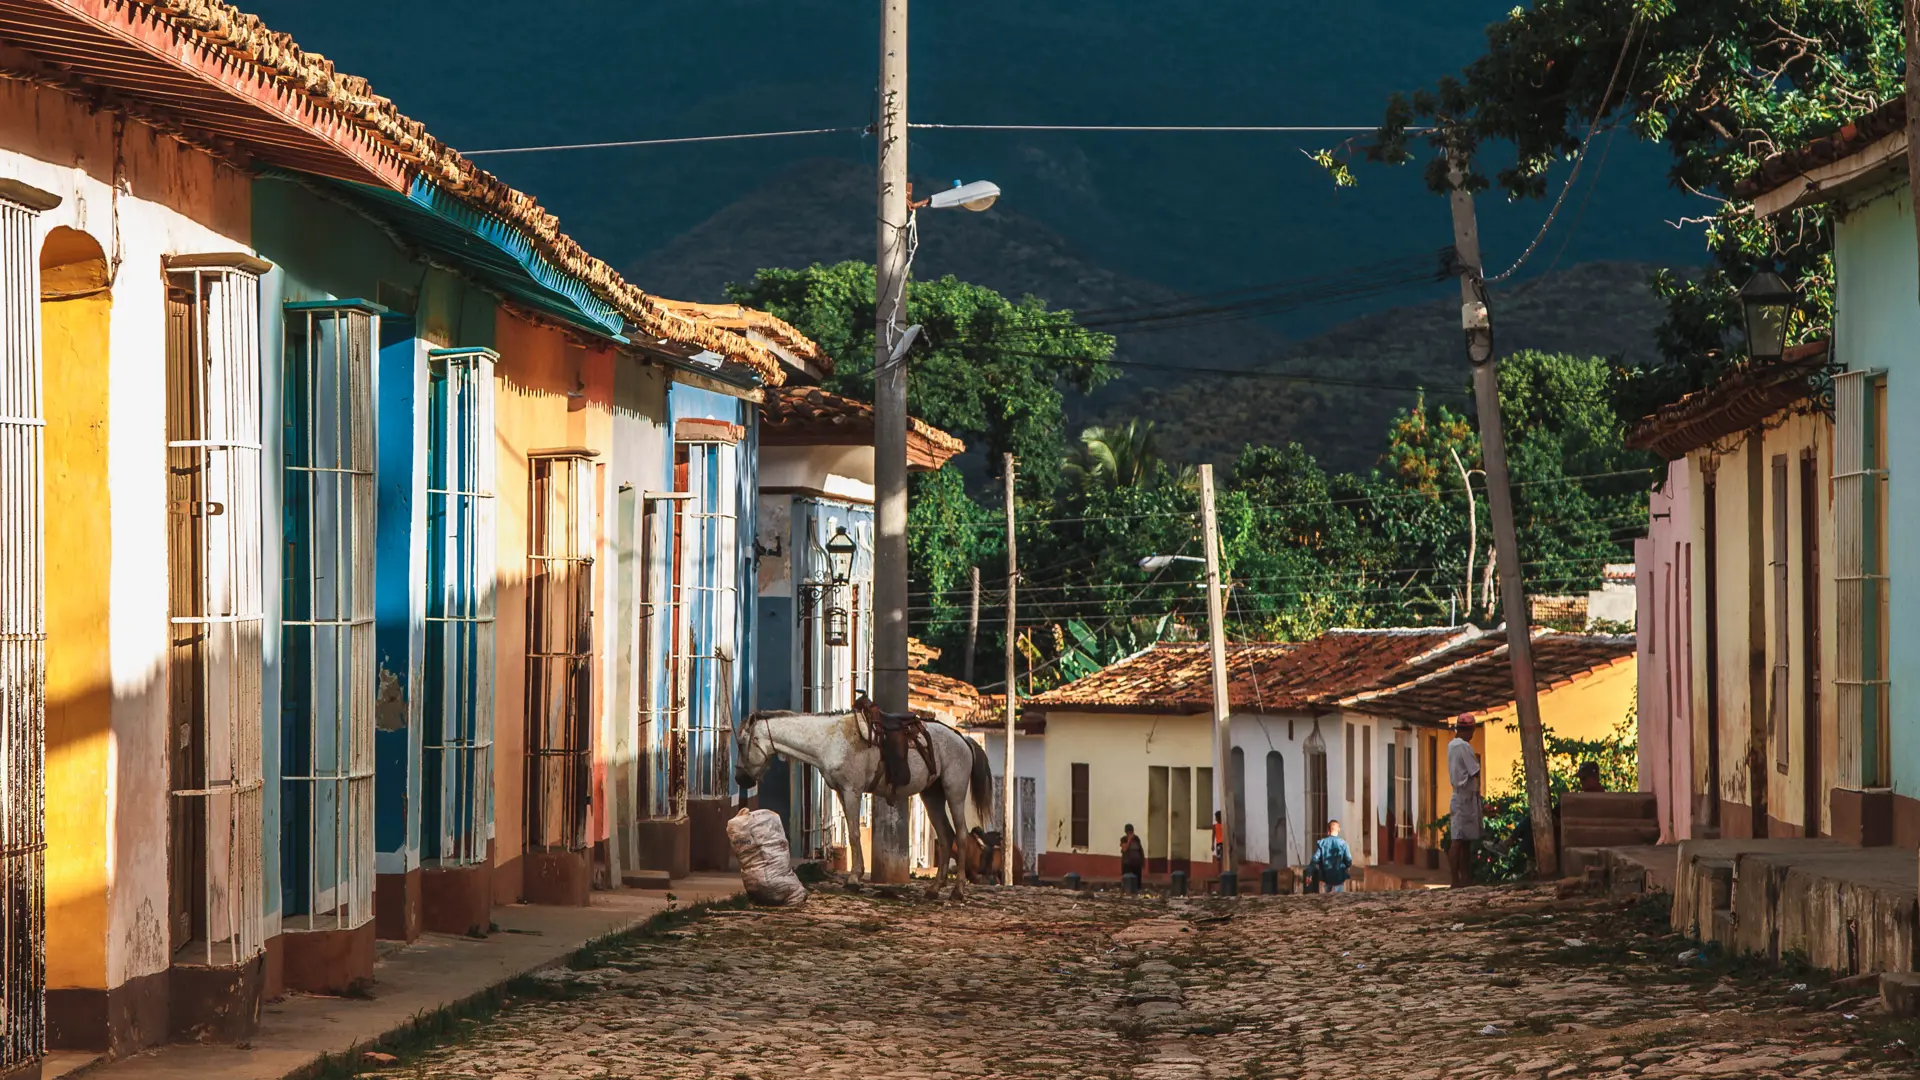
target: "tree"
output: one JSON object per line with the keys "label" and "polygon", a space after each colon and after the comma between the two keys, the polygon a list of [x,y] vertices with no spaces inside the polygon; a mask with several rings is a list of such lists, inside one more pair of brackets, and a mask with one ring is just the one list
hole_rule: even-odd
{"label": "tree", "polygon": [[[1637,417],[1658,404],[1707,384],[1739,356],[1723,343],[1740,321],[1735,291],[1757,268],[1775,269],[1800,288],[1801,303],[1793,330],[1797,341],[1820,335],[1830,323],[1832,271],[1827,210],[1812,208],[1769,220],[1754,219],[1741,202],[1739,189],[1766,157],[1831,131],[1902,92],[1901,0],[1538,0],[1488,27],[1486,52],[1456,77],[1390,101],[1382,127],[1363,149],[1367,158],[1392,163],[1411,161],[1410,140],[1419,125],[1436,152],[1426,165],[1429,186],[1445,191],[1447,152],[1459,151],[1475,164],[1469,187],[1500,186],[1511,198],[1548,195],[1550,168],[1625,124],[1642,138],[1664,142],[1672,157],[1671,181],[1715,204],[1703,219],[1712,266],[1698,278],[1659,273],[1652,284],[1668,305],[1659,338],[1665,362],[1639,368],[1615,387],[1624,414]],[[1486,176],[1480,151],[1488,141],[1512,144],[1513,162]],[[1328,152],[1320,159],[1331,168],[1344,168],[1342,156]]]}
{"label": "tree", "polygon": [[1110,488],[1146,486],[1162,480],[1165,464],[1159,455],[1153,421],[1129,420],[1124,426],[1090,426],[1082,430],[1078,444],[1063,462],[1062,476],[1071,491],[1083,493],[1096,485]]}
{"label": "tree", "polygon": [[[1090,391],[1111,378],[1112,337],[1078,327],[1069,311],[1053,311],[1032,296],[1013,301],[992,290],[949,277],[908,283],[906,321],[923,327],[912,353],[908,397],[912,414],[967,439],[996,464],[1007,451],[1019,456],[1024,488],[1049,495],[1057,483],[1064,450],[1063,390]],[[873,267],[866,263],[846,262],[800,269],[761,269],[752,281],[727,287],[731,299],[784,318],[820,345],[835,361],[829,389],[863,400],[872,400],[875,307]]]}

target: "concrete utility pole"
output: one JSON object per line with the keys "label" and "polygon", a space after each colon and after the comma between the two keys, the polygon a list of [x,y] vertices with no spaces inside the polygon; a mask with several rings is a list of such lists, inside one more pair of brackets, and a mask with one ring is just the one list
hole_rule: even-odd
{"label": "concrete utility pole", "polygon": [[[902,328],[908,233],[907,178],[907,0],[882,0],[877,141],[878,146],[875,379],[875,479],[876,537],[873,579],[876,621],[873,700],[884,712],[908,712],[907,599],[907,371],[904,356],[895,361],[891,353]],[[883,883],[903,883],[910,878],[909,808],[876,798],[873,803],[872,880]]]}
{"label": "concrete utility pole", "polygon": [[1223,600],[1212,464],[1199,465],[1205,554],[1216,766],[1218,809],[1222,816],[1222,874],[1234,873],[1237,866],[1233,842],[1235,819],[1231,778],[1229,767],[1231,754],[1229,693],[1226,662]]}
{"label": "concrete utility pole", "polygon": [[971,594],[967,643],[964,655],[963,680],[969,684],[974,684],[976,649],[979,621],[981,585],[981,577],[979,567],[971,567]]}
{"label": "concrete utility pole", "polygon": [[[1004,456],[1004,485],[1007,547],[1007,680],[1005,700],[1005,741],[1003,771],[1003,806],[1001,849],[1003,854],[1002,885],[1014,885],[1016,872],[1013,857],[1017,832],[1015,825],[1016,756],[1016,682],[1014,676],[1017,583],[1018,579],[1016,541],[1015,472],[1015,456],[1009,453]],[[976,567],[974,574],[976,622],[977,616],[979,575]]]}
{"label": "concrete utility pole", "polygon": [[1508,631],[1510,661],[1537,864],[1542,877],[1557,877],[1558,863],[1542,730],[1531,652],[1531,619],[1525,596],[1511,497],[1498,392],[1497,368],[1483,279],[1472,193],[1466,189],[1467,167],[1458,151],[1449,151],[1451,207],[1456,255],[1460,265],[1463,327],[1472,368],[1502,607]]}

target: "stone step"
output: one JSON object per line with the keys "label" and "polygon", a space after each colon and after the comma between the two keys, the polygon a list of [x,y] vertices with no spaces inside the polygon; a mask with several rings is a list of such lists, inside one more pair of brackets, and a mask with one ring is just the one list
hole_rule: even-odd
{"label": "stone step", "polygon": [[1574,819],[1593,819],[1658,821],[1657,798],[1653,793],[1635,792],[1569,792],[1560,797],[1560,812],[1563,820]]}
{"label": "stone step", "polygon": [[1561,826],[1561,843],[1565,848],[1589,848],[1648,845],[1658,843],[1659,831],[1657,824],[1605,819],[1563,819]]}
{"label": "stone step", "polygon": [[625,888],[636,889],[666,890],[672,887],[671,875],[666,871],[648,870],[637,870],[624,873],[621,881]]}

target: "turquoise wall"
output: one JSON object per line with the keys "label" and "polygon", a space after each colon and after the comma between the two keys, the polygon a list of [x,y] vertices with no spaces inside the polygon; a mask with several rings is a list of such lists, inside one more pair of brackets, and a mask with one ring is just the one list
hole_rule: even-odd
{"label": "turquoise wall", "polygon": [[1887,371],[1889,513],[1891,761],[1894,791],[1909,797],[1920,797],[1920,654],[1920,605],[1910,602],[1920,596],[1920,466],[1920,427],[1906,419],[1920,414],[1920,260],[1909,187],[1903,182],[1895,189],[1852,208],[1836,227],[1836,307],[1833,338],[1837,359],[1849,370],[1881,369]]}

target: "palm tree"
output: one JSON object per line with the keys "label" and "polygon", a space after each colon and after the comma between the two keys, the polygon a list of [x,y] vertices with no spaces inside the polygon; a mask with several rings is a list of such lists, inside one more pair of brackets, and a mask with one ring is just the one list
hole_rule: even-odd
{"label": "palm tree", "polygon": [[1157,449],[1153,422],[1134,419],[1121,426],[1089,426],[1081,432],[1078,445],[1063,464],[1063,475],[1073,490],[1085,492],[1097,487],[1112,489],[1147,486],[1153,482],[1160,470],[1161,462]]}

